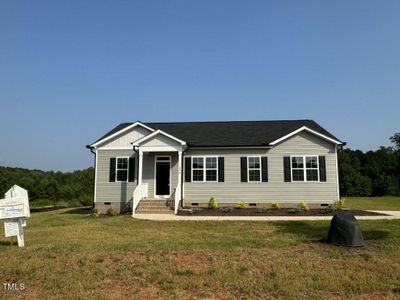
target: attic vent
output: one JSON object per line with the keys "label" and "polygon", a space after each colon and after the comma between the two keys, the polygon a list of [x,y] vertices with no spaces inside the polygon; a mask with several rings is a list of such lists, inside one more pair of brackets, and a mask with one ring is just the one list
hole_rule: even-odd
{"label": "attic vent", "polygon": [[249,203],[249,206],[254,207],[258,206],[257,205],[256,203]]}

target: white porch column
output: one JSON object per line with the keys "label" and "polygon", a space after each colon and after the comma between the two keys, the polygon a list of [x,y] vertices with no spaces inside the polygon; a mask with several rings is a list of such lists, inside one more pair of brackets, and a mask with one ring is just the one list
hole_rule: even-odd
{"label": "white porch column", "polygon": [[180,201],[181,199],[182,181],[182,151],[178,151],[178,183],[179,188],[180,186],[178,198]]}
{"label": "white porch column", "polygon": [[141,185],[142,184],[143,162],[143,151],[139,150],[139,156],[138,173],[138,185]]}

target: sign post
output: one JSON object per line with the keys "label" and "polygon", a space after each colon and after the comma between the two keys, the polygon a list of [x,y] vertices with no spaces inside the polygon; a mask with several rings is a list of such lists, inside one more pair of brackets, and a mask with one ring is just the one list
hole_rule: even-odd
{"label": "sign post", "polygon": [[0,219],[5,219],[4,226],[5,233],[5,237],[17,236],[18,244],[19,247],[24,247],[24,234],[23,229],[26,225],[26,218],[31,216],[30,215],[28,192],[24,189],[16,185],[14,185],[10,190],[5,193],[5,199],[0,199]]}

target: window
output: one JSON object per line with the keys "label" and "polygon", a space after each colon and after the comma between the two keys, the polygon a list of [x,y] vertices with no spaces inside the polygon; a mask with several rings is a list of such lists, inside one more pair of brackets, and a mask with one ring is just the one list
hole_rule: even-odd
{"label": "window", "polygon": [[205,181],[212,182],[216,182],[218,177],[217,173],[218,168],[217,164],[217,157],[192,157],[192,181],[194,182],[198,181],[199,182]]}
{"label": "window", "polygon": [[292,181],[319,181],[318,156],[291,156]]}
{"label": "window", "polygon": [[116,161],[116,181],[122,182],[126,182],[128,178],[128,158],[117,158]]}
{"label": "window", "polygon": [[261,180],[261,159],[258,155],[257,157],[249,156],[251,157],[247,157],[248,161],[248,181],[251,182],[260,182]]}

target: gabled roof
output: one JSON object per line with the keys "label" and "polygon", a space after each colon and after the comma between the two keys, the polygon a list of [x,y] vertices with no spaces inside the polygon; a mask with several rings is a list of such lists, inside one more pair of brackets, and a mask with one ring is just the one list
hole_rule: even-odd
{"label": "gabled roof", "polygon": [[159,129],[147,135],[136,141],[132,143],[132,145],[137,146],[138,146],[144,142],[154,137],[154,136],[161,135],[165,136],[174,141],[177,142],[182,145],[186,145],[186,142],[179,139],[174,136],[167,133]]}
{"label": "gabled roof", "polygon": [[175,137],[180,140],[185,142],[191,147],[228,147],[267,146],[276,144],[285,138],[289,138],[293,134],[305,130],[336,144],[345,144],[338,139],[319,125],[314,120],[278,120],[274,121],[229,121],[207,122],[185,122],[163,123],[143,123],[139,122],[131,123],[123,123],[117,126],[94,143],[92,146],[100,141],[125,130],[133,124],[141,124],[155,130],[160,130]]}

